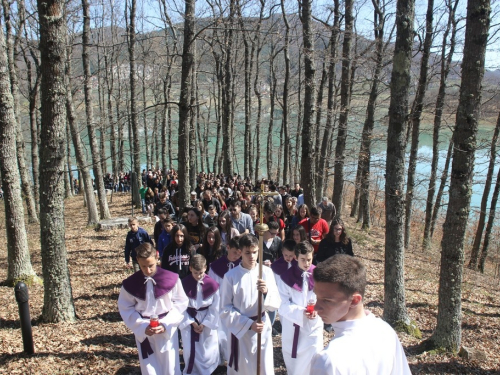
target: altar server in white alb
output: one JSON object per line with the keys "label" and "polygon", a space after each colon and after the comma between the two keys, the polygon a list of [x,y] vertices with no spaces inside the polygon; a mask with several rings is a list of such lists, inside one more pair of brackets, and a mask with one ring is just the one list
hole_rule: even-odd
{"label": "altar server in white alb", "polygon": [[[257,351],[261,350],[261,358],[260,375],[274,374],[273,348],[270,319],[265,311],[275,311],[279,308],[281,301],[272,270],[268,267],[263,267],[262,279],[258,279],[259,273],[257,260],[258,256],[258,243],[256,237],[247,233],[241,237],[239,243],[242,253],[242,260],[240,265],[227,272],[223,280],[221,291],[221,320],[229,335],[228,342],[230,356],[228,364],[227,375],[255,375],[257,368]],[[258,294],[261,290],[263,297],[263,306],[262,323],[257,323],[258,305]],[[261,333],[261,347],[257,348],[257,333]]]}
{"label": "altar server in white alb", "polygon": [[211,278],[205,273],[207,268],[205,256],[198,254],[191,257],[189,269],[191,273],[182,280],[183,287],[189,299],[189,304],[184,316],[184,321],[178,326],[181,331],[183,346],[183,354],[185,365],[183,374],[204,375],[212,373],[217,367],[219,363],[219,351],[217,330],[219,317],[219,284]]}
{"label": "altar server in white alb", "polygon": [[140,367],[142,375],[181,375],[180,367],[177,328],[182,321],[188,304],[188,300],[178,275],[172,272],[157,267],[156,249],[149,243],[144,243],[136,248],[137,260],[140,270],[124,280],[118,299],[118,306],[120,314],[126,326],[134,333],[139,354]]}
{"label": "altar server in white alb", "polygon": [[411,374],[403,348],[395,331],[385,322],[364,309],[363,300],[366,284],[366,269],[359,259],[345,254],[337,254],[318,265],[313,272],[315,283],[314,288],[317,298],[315,309],[326,324],[331,324],[335,332],[335,336],[326,348],[313,358],[310,374],[335,375],[352,375],[356,374],[377,375],[406,375]]}
{"label": "altar server in white alb", "polygon": [[[230,239],[228,245],[227,255],[224,255],[210,264],[210,269],[208,275],[213,279],[221,286],[224,277],[227,272],[240,264],[241,260],[241,251],[239,247],[239,235]],[[220,364],[224,366],[224,361],[229,361],[227,333],[223,325],[220,320],[220,316],[219,314],[218,335],[220,356],[221,354]]]}
{"label": "altar server in white alb", "polygon": [[317,299],[313,291],[314,285],[312,274],[315,267],[312,263],[314,250],[313,246],[308,242],[304,241],[295,245],[294,250],[297,262],[281,274],[281,281],[278,285],[282,302],[278,311],[282,324],[282,351],[288,375],[301,375],[309,373],[312,359],[314,355],[323,349],[323,321],[312,308]]}

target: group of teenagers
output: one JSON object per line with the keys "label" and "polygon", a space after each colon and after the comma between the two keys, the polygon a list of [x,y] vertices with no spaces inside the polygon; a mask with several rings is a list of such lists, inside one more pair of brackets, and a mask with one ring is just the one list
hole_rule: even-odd
{"label": "group of teenagers", "polygon": [[[285,224],[277,214],[275,200],[265,201],[263,216],[268,229],[263,235],[263,258],[258,260],[258,240],[251,215],[241,211],[241,200],[228,200],[228,209],[218,208],[206,190],[199,193],[202,199],[194,199],[182,216],[165,208],[167,193],[155,208],[158,220],[155,226],[154,241],[134,217],[130,219],[125,249],[125,260],[128,267],[134,267],[135,273],[124,281],[118,300],[119,311],[126,325],[135,335],[142,374],[210,374],[220,365],[227,364],[227,374],[257,374],[257,351],[260,351],[260,374],[274,374],[273,325],[277,312],[281,324],[282,353],[288,374],[410,374],[405,354],[397,336],[390,326],[363,309],[363,299],[366,283],[366,270],[361,261],[355,257],[342,220],[333,216],[330,225],[321,216],[321,207],[313,207],[284,234]],[[323,339],[324,327],[331,325],[336,337],[324,348]],[[258,318],[259,291],[261,296],[262,309],[261,324]],[[179,348],[181,340],[184,368],[181,372]],[[266,264],[259,279],[258,262]],[[151,317],[158,317],[159,325],[151,324]],[[261,347],[257,348],[257,335],[261,334]],[[177,224],[174,215],[178,215],[184,224]]]}

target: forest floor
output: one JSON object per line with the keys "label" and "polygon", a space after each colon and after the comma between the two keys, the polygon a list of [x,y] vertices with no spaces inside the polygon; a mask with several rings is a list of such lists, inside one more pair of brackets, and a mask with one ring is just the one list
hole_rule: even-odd
{"label": "forest floor", "polygon": [[[98,232],[86,227],[87,216],[81,196],[66,200],[66,242],[73,297],[78,319],[75,323],[53,324],[44,324],[39,321],[43,304],[43,286],[33,285],[29,290],[35,354],[31,356],[24,354],[18,314],[13,287],[0,286],[0,374],[140,374],[134,337],[123,323],[117,310],[117,300],[122,280],[132,273],[124,268],[123,249],[127,229]],[[466,269],[464,273],[462,307],[463,311],[462,334],[462,345],[481,350],[487,355],[482,361],[471,361],[449,354],[416,354],[415,347],[420,341],[405,334],[399,335],[407,354],[411,369],[413,374],[500,374],[500,301],[499,280]],[[439,260],[438,248],[425,253],[415,251],[406,253],[405,264],[406,300],[410,317],[417,322],[424,339],[430,336],[436,323],[438,298]],[[378,316],[382,316],[384,305],[384,229],[375,227],[369,233],[363,232],[353,220],[347,218],[346,226],[353,240],[354,253],[367,265],[369,282],[365,298],[365,307]],[[42,275],[38,225],[29,224],[27,228],[32,262],[38,276]],[[130,215],[129,197],[114,195],[110,208],[113,217]],[[274,339],[276,374],[286,374],[281,355],[281,337],[277,335]],[[0,243],[0,280],[6,280],[7,260],[6,237]],[[5,237],[5,223],[2,204],[0,210],[0,232]],[[219,367],[215,374],[225,374],[225,368]],[[144,226],[152,234],[153,224]],[[325,344],[331,338],[329,334],[325,339]]]}

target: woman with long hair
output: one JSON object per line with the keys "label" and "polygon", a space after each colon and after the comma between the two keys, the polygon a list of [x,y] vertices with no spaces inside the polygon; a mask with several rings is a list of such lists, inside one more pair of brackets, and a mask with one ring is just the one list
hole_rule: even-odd
{"label": "woman with long hair", "polygon": [[187,222],[183,223],[186,227],[191,242],[195,249],[196,250],[202,246],[206,231],[207,227],[203,222],[202,213],[195,207],[190,207],[187,211]]}
{"label": "woman with long hair", "polygon": [[235,237],[240,235],[239,231],[233,227],[230,213],[227,211],[222,211],[218,218],[218,226],[222,239],[222,243],[226,246],[231,238]]}
{"label": "woman with long hair", "polygon": [[354,256],[352,248],[352,243],[345,230],[345,226],[342,220],[338,217],[334,217],[331,224],[330,229],[328,233],[324,239],[320,242],[316,256],[316,260],[318,263],[323,261],[334,255],[339,254],[346,254]]}
{"label": "woman with long hair", "polygon": [[310,217],[310,212],[308,206],[305,204],[301,204],[303,205],[300,205],[295,215],[292,220],[289,230],[293,230],[298,224],[301,220],[305,219]]}
{"label": "woman with long hair", "polygon": [[304,227],[300,225],[297,225],[291,232],[291,239],[295,241],[296,244],[307,240],[307,234]]}
{"label": "woman with long hair", "polygon": [[207,265],[225,255],[226,251],[226,247],[222,244],[222,240],[221,235],[219,230],[216,226],[212,226],[206,231],[205,236],[203,241],[203,245],[200,253],[204,255],[207,260]]}
{"label": "woman with long hair", "polygon": [[164,250],[161,262],[161,268],[177,273],[181,279],[188,275],[190,273],[189,268],[190,257],[195,254],[195,249],[191,244],[187,230],[185,226],[180,223],[172,228],[171,233],[171,237],[172,239],[169,245]]}

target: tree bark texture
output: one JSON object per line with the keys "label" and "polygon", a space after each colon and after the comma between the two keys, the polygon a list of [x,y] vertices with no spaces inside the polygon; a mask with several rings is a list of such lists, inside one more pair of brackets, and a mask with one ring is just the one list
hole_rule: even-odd
{"label": "tree bark texture", "polygon": [[462,67],[462,79],[459,102],[457,110],[455,131],[453,137],[454,144],[448,208],[443,229],[439,291],[437,326],[429,341],[433,346],[447,349],[454,352],[459,350],[461,340],[461,324],[462,320],[461,307],[461,292],[464,256],[464,241],[469,215],[476,146],[476,137],[480,112],[482,81],[484,74],[485,57],[490,21],[490,0],[468,0],[464,52]]}
{"label": "tree bark texture", "polygon": [[485,232],[485,236],[479,259],[478,269],[484,274],[485,263],[488,253],[489,244],[493,226],[494,225],[496,208],[499,195],[500,191],[500,169],[497,176],[497,177],[493,195],[491,200],[489,214]]}
{"label": "tree bark texture", "polygon": [[405,236],[404,243],[405,249],[408,249],[410,240],[411,232],[412,207],[415,185],[415,180],[418,152],[420,130],[420,126],[426,91],[429,78],[428,73],[428,67],[431,47],[433,40],[433,22],[434,0],[428,0],[428,4],[426,16],[426,31],[422,53],[420,68],[420,72],[416,95],[411,116],[411,120],[412,126],[411,130],[412,134],[411,140],[410,155],[408,170],[405,209]]}
{"label": "tree bark texture", "polygon": [[342,57],[341,90],[339,123],[335,153],[334,180],[334,186],[333,203],[336,208],[337,214],[341,216],[343,209],[344,173],[345,156],[345,152],[347,137],[347,128],[350,100],[351,56],[351,48],[353,32],[353,19],[352,15],[353,7],[353,0],[345,0],[345,25],[343,47]]}
{"label": "tree bark texture", "polygon": [[26,231],[24,217],[24,211],[21,190],[19,183],[20,177],[16,156],[16,141],[17,123],[14,108],[14,100],[12,94],[7,62],[5,40],[3,31],[0,27],[0,166],[2,186],[4,193],[3,199],[5,208],[5,225],[7,237],[7,258],[8,262],[7,273],[7,284],[12,285],[18,280],[36,276],[31,264]]}
{"label": "tree bark texture", "polygon": [[385,197],[386,203],[386,224],[384,296],[385,303],[384,310],[384,320],[393,325],[398,323],[409,324],[409,319],[405,303],[404,280],[404,225],[405,221],[404,200],[404,188],[406,137],[409,93],[410,89],[412,49],[414,34],[413,29],[415,0],[397,2],[396,20],[397,30],[390,87],[391,93],[387,142],[386,171]]}
{"label": "tree bark texture", "polygon": [[[136,66],[135,47],[136,37],[135,33],[136,11],[136,0],[130,0],[130,17],[127,27],[129,62],[129,66],[130,70],[129,74],[130,88],[130,119],[132,134],[132,138],[129,137],[129,143],[131,140],[131,145],[133,157],[133,169],[137,176],[141,176],[140,149],[140,140],[137,110],[136,95]],[[138,189],[132,189],[132,198],[136,208],[141,208],[141,201]]]}
{"label": "tree bark texture", "polygon": [[66,94],[66,113],[77,164],[80,174],[79,183],[80,181],[80,192],[83,193],[86,204],[88,215],[87,225],[93,225],[98,223],[99,217],[94,191],[92,187],[91,176],[88,167],[84,144],[81,138],[80,132],[77,126],[76,116],[73,103],[73,99],[71,87],[71,44],[68,43],[65,66]]}
{"label": "tree bark texture", "polygon": [[18,49],[20,38],[20,34],[25,22],[24,5],[23,1],[18,2],[18,26],[14,36],[11,14],[10,3],[6,0],[2,0],[4,14],[6,34],[4,38],[7,55],[7,61],[10,80],[10,87],[12,96],[17,128],[16,133],[16,145],[17,151],[16,153],[18,164],[22,189],[28,213],[28,220],[32,223],[38,223],[38,218],[35,200],[26,163],[26,159],[25,144],[21,124],[19,120],[19,110],[18,106],[19,100],[18,96],[19,90],[18,75],[18,71],[14,56]]}
{"label": "tree bark texture", "polygon": [[487,204],[491,187],[496,159],[496,149],[500,128],[500,114],[499,114],[494,132],[490,150],[490,159],[481,203],[478,223],[469,261],[468,268],[475,270],[477,269],[481,242],[485,224],[487,211]]}
{"label": "tree bark texture", "polygon": [[315,92],[316,88],[315,83],[314,41],[312,18],[312,0],[305,0],[301,2],[300,17],[303,28],[303,43],[304,65],[304,98],[302,134],[301,175],[301,185],[304,189],[304,202],[310,207],[314,205],[315,191],[315,180],[313,164],[315,159],[313,152],[313,137],[315,106]]}
{"label": "tree bark texture", "polygon": [[[433,138],[431,170],[429,185],[426,203],[423,243],[423,250],[427,249],[430,245],[433,230],[432,217],[435,210],[434,203],[434,196],[436,192],[436,185],[439,155],[439,136],[441,128],[441,121],[445,102],[447,79],[450,69],[454,53],[457,28],[457,22],[455,18],[455,12],[459,2],[460,1],[456,0],[454,2],[450,1],[447,5],[448,11],[448,22],[443,36],[442,43],[440,83],[436,100],[433,130]],[[446,47],[449,43],[449,50],[447,55],[446,51]]]}
{"label": "tree bark texture", "polygon": [[84,93],[85,99],[86,121],[92,158],[93,164],[94,179],[97,191],[100,215],[100,219],[109,219],[111,216],[107,202],[106,192],[101,161],[101,157],[106,157],[100,152],[96,134],[96,125],[94,119],[90,68],[89,53],[90,37],[89,39],[90,27],[90,13],[88,0],[82,0],[83,19],[84,17],[82,39],[82,58],[84,77]]}
{"label": "tree bark texture", "polygon": [[66,115],[66,86],[64,81],[66,33],[64,2],[60,0],[39,0],[37,4],[39,17],[40,32],[41,70],[42,75],[41,92],[41,129],[40,150],[40,233],[42,264],[44,284],[44,304],[42,312],[43,321],[53,323],[75,320],[75,312],[72,295],[65,242],[64,203],[64,183],[63,179],[65,156],[64,143]]}
{"label": "tree bark texture", "polygon": [[329,158],[330,141],[335,128],[335,115],[337,102],[336,97],[337,92],[336,87],[336,75],[335,68],[337,61],[337,49],[340,26],[340,0],[334,0],[334,7],[333,11],[334,15],[334,20],[333,25],[331,28],[331,34],[329,44],[328,80],[327,107],[326,121],[325,130],[323,134],[320,151],[317,157],[318,167],[318,185],[323,188],[328,185],[327,165],[327,161]]}
{"label": "tree bark texture", "polygon": [[190,107],[192,84],[192,72],[194,65],[194,51],[195,19],[195,0],[185,0],[184,40],[183,45],[181,83],[181,88],[179,106],[179,117],[178,156],[179,204],[181,210],[189,204],[190,185],[189,178],[189,147]]}

